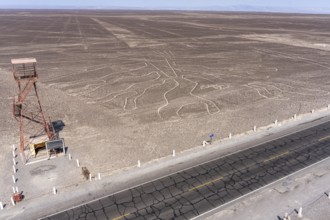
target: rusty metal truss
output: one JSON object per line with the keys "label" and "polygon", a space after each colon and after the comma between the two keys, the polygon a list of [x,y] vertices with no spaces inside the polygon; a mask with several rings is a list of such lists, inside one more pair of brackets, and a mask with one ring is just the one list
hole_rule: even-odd
{"label": "rusty metal truss", "polygon": [[14,97],[13,109],[13,113],[16,120],[19,121],[20,127],[20,152],[23,163],[26,163],[27,157],[25,151],[32,140],[40,137],[44,137],[45,141],[56,139],[56,135],[54,129],[50,120],[46,120],[45,115],[41,106],[36,84],[38,80],[38,75],[36,66],[37,62],[35,58],[23,58],[21,59],[12,59],[11,62],[13,66],[13,75],[18,85],[18,96]]}

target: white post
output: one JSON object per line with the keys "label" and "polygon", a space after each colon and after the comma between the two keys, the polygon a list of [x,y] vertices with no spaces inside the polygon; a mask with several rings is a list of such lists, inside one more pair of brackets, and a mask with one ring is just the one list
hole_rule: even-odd
{"label": "white post", "polygon": [[16,156],[15,151],[13,151],[13,156],[15,159]]}
{"label": "white post", "polygon": [[138,167],[141,167],[141,163],[139,159],[138,162]]}
{"label": "white post", "polygon": [[330,104],[328,104],[327,108],[330,109]]}
{"label": "white post", "polygon": [[102,174],[98,173],[98,180],[101,180],[101,175]]}
{"label": "white post", "polygon": [[328,192],[328,197],[330,200],[330,192]]}
{"label": "white post", "polygon": [[276,121],[274,123],[276,127],[278,124],[278,120],[274,120]]}
{"label": "white post", "polygon": [[55,186],[53,188],[53,193],[54,195],[57,194],[57,190]]}
{"label": "white post", "polygon": [[253,129],[254,132],[258,131],[257,130],[257,126],[254,126]]}
{"label": "white post", "polygon": [[288,213],[285,213],[283,220],[288,220]]}
{"label": "white post", "polygon": [[13,151],[13,153],[16,149],[16,148],[14,144],[12,145]]}
{"label": "white post", "polygon": [[89,174],[89,181],[92,181],[92,176],[93,175]]}
{"label": "white post", "polygon": [[15,190],[18,194],[19,193],[18,188],[17,186],[15,189]]}
{"label": "white post", "polygon": [[77,167],[80,167],[80,164],[78,159],[76,160],[77,164]]}
{"label": "white post", "polygon": [[14,202],[13,197],[11,197],[11,202],[14,207],[15,205],[15,200]]}
{"label": "white post", "polygon": [[71,159],[72,161],[72,157],[71,154],[68,155],[70,161]]}
{"label": "white post", "polygon": [[172,156],[175,157],[176,155],[175,150],[173,150]]}
{"label": "white post", "polygon": [[297,114],[294,114],[294,118],[296,121],[297,117]]}
{"label": "white post", "polygon": [[312,115],[314,113],[314,109],[312,109],[311,111]]}
{"label": "white post", "polygon": [[298,212],[298,216],[299,218],[303,217],[302,212],[302,207],[300,207]]}
{"label": "white post", "polygon": [[229,133],[229,139],[233,138],[232,137],[232,133]]}
{"label": "white post", "polygon": [[14,175],[12,175],[13,183],[16,183],[16,179]]}
{"label": "white post", "polygon": [[16,168],[14,164],[13,167],[13,172],[16,173]]}
{"label": "white post", "polygon": [[0,209],[3,210],[4,208],[2,202],[0,202]]}
{"label": "white post", "polygon": [[16,165],[16,162],[14,157],[13,160],[13,164]]}
{"label": "white post", "polygon": [[16,190],[14,186],[12,188],[14,194],[16,191]]}

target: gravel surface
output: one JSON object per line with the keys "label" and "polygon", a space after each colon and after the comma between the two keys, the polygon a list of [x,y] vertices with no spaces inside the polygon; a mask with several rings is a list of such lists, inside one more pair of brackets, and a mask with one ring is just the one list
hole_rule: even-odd
{"label": "gravel surface", "polygon": [[11,115],[12,96],[17,95],[17,86],[11,74],[10,58],[37,57],[40,78],[38,86],[44,109],[53,120],[62,120],[66,125],[61,133],[71,153],[94,172],[110,172],[134,165],[138,159],[144,162],[163,157],[171,153],[174,148],[179,152],[198,146],[213,132],[217,141],[230,133],[236,134],[251,129],[254,125],[261,126],[299,114],[326,106],[329,102],[329,40],[326,36],[329,31],[329,16],[317,15],[250,14],[176,12],[158,13],[150,12],[74,11],[0,11],[0,39],[1,97],[0,101],[2,122],[0,144],[2,148],[18,142],[18,125]]}

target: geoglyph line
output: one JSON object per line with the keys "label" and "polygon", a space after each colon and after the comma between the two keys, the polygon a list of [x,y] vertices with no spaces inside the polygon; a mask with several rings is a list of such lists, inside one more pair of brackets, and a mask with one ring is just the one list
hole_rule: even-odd
{"label": "geoglyph line", "polygon": [[86,50],[88,49],[88,45],[86,43],[85,38],[82,33],[80,26],[80,23],[77,17],[75,17],[76,23],[78,28],[79,34],[82,40],[82,43],[85,51]]}
{"label": "geoglyph line", "polygon": [[[103,103],[110,102],[114,99],[118,97],[118,96],[129,92],[130,91],[126,91],[128,90],[134,86],[135,85],[134,83],[132,84],[125,89],[123,90],[117,91],[106,95],[106,96],[96,99],[99,100],[100,100],[108,97],[114,94],[115,94],[117,95],[114,95],[111,99],[103,101]],[[117,92],[118,94],[116,94]]]}
{"label": "geoglyph line", "polygon": [[188,103],[181,106],[176,112],[177,115],[181,118],[183,117],[181,117],[179,112],[186,106],[195,104],[199,104],[196,102],[191,102],[193,103]]}
{"label": "geoglyph line", "polygon": [[[126,107],[128,102],[128,98],[132,97],[133,96],[134,96],[133,94],[132,96],[126,96],[125,98],[124,107],[123,105],[123,110],[126,111]],[[136,93],[135,94],[135,95],[138,94],[138,92],[137,91],[131,91]]]}
{"label": "geoglyph line", "polygon": [[[306,90],[306,92],[299,92],[293,91],[286,89],[281,89],[275,85],[281,85],[285,87],[289,88],[293,90],[297,89],[296,88],[292,86],[284,84],[285,83],[266,83],[265,85],[272,88],[276,89],[282,93],[288,93],[302,95],[311,95],[313,96],[318,95],[322,96],[330,94],[329,93],[328,91],[315,89],[301,88],[299,89],[303,90]],[[254,83],[253,86],[261,86],[262,88],[262,84],[260,83]],[[320,93],[324,93],[322,94],[312,94],[309,92],[308,91],[316,92]],[[252,84],[249,85],[252,86]]]}
{"label": "geoglyph line", "polygon": [[[168,99],[166,98],[166,94],[167,94],[176,88],[180,85],[178,81],[174,79],[173,80],[175,81],[176,85],[172,88],[166,91],[163,95],[165,102],[166,102],[163,106],[159,107],[157,111],[159,116],[160,116],[161,119],[163,119],[163,118],[160,113],[161,109],[167,106],[169,103]],[[170,79],[167,79],[164,81],[168,80]]]}
{"label": "geoglyph line", "polygon": [[256,93],[260,94],[258,95],[266,99],[273,99],[273,98],[266,96],[260,93],[259,89],[261,89],[259,87],[255,87],[252,85],[251,85],[248,83],[247,85],[243,85],[254,90],[258,92]]}
{"label": "geoglyph line", "polygon": [[175,77],[179,77],[178,76],[176,72],[169,62],[167,58],[165,58],[166,61],[168,65],[172,70],[175,76]]}
{"label": "geoglyph line", "polygon": [[57,44],[59,45],[62,40],[63,37],[66,29],[68,28],[66,27],[70,24],[68,23],[71,23],[72,17],[68,17],[70,18],[66,21],[68,22],[65,22],[64,26],[58,39],[56,43]]}
{"label": "geoglyph line", "polygon": [[267,50],[263,49],[264,50],[259,49],[255,49],[255,50],[260,51],[266,53],[271,56],[275,56],[285,58],[289,58],[295,60],[302,60],[308,63],[323,67],[329,70],[330,70],[330,67],[318,62],[317,61],[302,57],[298,56],[293,56],[286,53],[285,53],[274,51]]}
{"label": "geoglyph line", "polygon": [[[193,81],[189,79],[184,77],[184,75],[182,75],[182,79],[183,79],[195,84],[195,85],[191,90],[189,93],[191,94],[189,95],[196,97],[196,98],[204,100],[204,101],[212,103],[217,110],[215,113],[212,113],[214,114],[220,112],[220,110],[216,104],[212,101],[200,96],[193,94],[193,92],[196,88],[198,85],[198,83]],[[204,103],[207,105],[207,111],[209,115],[213,114],[210,112],[209,108],[208,103]]]}
{"label": "geoglyph line", "polygon": [[[94,99],[97,100],[97,101],[108,97],[118,92],[129,90],[132,86],[147,82],[152,81],[159,79],[160,76],[159,75],[156,71],[152,71],[148,73],[138,77],[143,77],[151,75],[153,73],[155,73],[159,76],[155,79],[153,79],[141,82],[134,83],[129,86],[125,89],[110,93],[111,94],[106,94],[105,96]],[[100,88],[108,85],[106,84],[101,86],[98,89]],[[91,91],[94,92],[97,90],[97,89],[93,90],[95,91]]]}
{"label": "geoglyph line", "polygon": [[[162,85],[160,84],[155,84],[153,85],[152,85],[144,89],[144,91],[139,95],[134,98],[134,102],[135,106],[133,109],[137,109],[137,99],[143,96],[149,88],[151,88],[157,85]],[[159,76],[155,79],[151,81],[155,81],[159,79],[160,79],[161,75],[156,71],[152,71],[154,72]]]}
{"label": "geoglyph line", "polygon": [[169,78],[169,75],[168,75],[163,71],[156,66],[150,62],[149,63],[149,64],[156,68],[158,71],[162,72],[165,76]]}

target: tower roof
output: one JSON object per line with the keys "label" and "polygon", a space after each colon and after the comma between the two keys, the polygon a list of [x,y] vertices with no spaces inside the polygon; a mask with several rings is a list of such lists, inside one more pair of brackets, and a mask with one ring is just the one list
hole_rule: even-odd
{"label": "tower roof", "polygon": [[13,65],[16,64],[33,63],[36,63],[37,62],[35,58],[21,58],[19,59],[11,59],[11,62]]}

